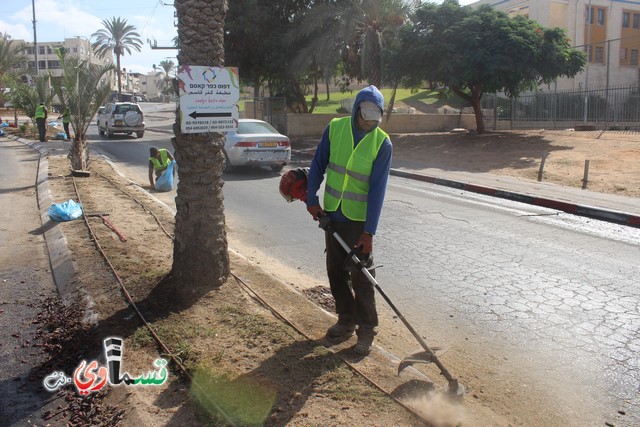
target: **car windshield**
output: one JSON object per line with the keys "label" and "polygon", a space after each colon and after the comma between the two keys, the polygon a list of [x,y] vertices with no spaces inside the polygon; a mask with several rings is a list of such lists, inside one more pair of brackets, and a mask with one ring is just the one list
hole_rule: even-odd
{"label": "car windshield", "polygon": [[126,105],[116,105],[115,109],[115,113],[119,114],[123,114],[129,111],[134,111],[138,112],[138,108],[137,106],[132,104],[128,105],[124,104]]}
{"label": "car windshield", "polygon": [[265,122],[239,122],[237,133],[240,134],[257,134],[272,133],[277,134],[280,133],[269,124]]}

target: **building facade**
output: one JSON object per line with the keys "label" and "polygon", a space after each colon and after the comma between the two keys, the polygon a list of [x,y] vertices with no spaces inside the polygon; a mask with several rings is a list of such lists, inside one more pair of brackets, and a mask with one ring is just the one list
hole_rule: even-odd
{"label": "building facade", "polygon": [[558,79],[557,90],[623,85],[640,84],[640,67],[638,54],[640,50],[640,0],[481,0],[471,5],[475,7],[486,4],[511,16],[522,15],[537,22],[546,27],[558,27],[564,29],[575,46],[587,53],[588,63],[582,73],[571,79]]}
{"label": "building facade", "polygon": [[[32,43],[21,40],[15,40],[15,44],[24,46],[23,54],[27,55],[29,72],[36,74],[50,73],[55,76],[62,76],[62,70],[60,61],[56,53],[56,49],[64,48],[68,55],[73,57],[77,57],[81,60],[86,60],[90,63],[102,66],[106,65],[112,62],[109,58],[101,58],[93,53],[90,42],[85,38],[76,37],[72,38],[67,38],[63,41],[45,42],[38,42],[37,47],[37,52]],[[110,84],[114,87],[115,72],[110,72],[107,77]]]}

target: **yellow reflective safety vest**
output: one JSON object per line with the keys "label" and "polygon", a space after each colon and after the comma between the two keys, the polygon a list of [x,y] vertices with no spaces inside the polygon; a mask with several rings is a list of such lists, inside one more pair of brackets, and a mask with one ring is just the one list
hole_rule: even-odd
{"label": "yellow reflective safety vest", "polygon": [[362,139],[355,148],[351,124],[351,117],[333,119],[330,123],[329,135],[330,145],[330,156],[327,171],[327,180],[325,185],[324,204],[324,209],[333,213],[342,204],[342,213],[348,218],[355,221],[366,221],[366,215],[370,176],[373,164],[382,144],[389,135],[379,128],[375,128]]}
{"label": "yellow reflective safety vest", "polygon": [[169,163],[169,159],[167,150],[165,149],[159,149],[159,151],[161,159],[159,160],[155,157],[149,157],[149,160],[153,163],[154,169],[155,171],[162,170],[166,169]]}
{"label": "yellow reflective safety vest", "polygon": [[45,111],[46,113],[45,106],[43,105],[38,105],[36,108],[35,113],[35,117],[36,119],[41,118],[45,118],[46,116]]}
{"label": "yellow reflective safety vest", "polygon": [[71,113],[69,108],[65,108],[62,114],[63,124],[66,123],[70,123],[70,121]]}

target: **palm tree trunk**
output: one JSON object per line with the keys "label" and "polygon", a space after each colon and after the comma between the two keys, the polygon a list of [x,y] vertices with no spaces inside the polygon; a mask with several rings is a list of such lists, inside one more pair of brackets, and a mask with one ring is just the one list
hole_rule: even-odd
{"label": "palm tree trunk", "polygon": [[[179,176],[176,201],[176,217],[172,275],[177,296],[183,300],[188,300],[224,283],[229,275],[229,262],[222,189],[223,183],[222,176],[225,162],[224,151],[225,136],[219,133],[181,134],[179,112],[177,112],[174,127],[175,137],[173,141]],[[180,50],[178,57],[178,65],[224,66],[223,29],[226,7],[226,0],[176,0],[174,4],[177,12]]]}
{"label": "palm tree trunk", "polygon": [[118,90],[118,101],[121,101],[121,58],[119,53],[116,53],[117,71],[116,69],[117,74]]}

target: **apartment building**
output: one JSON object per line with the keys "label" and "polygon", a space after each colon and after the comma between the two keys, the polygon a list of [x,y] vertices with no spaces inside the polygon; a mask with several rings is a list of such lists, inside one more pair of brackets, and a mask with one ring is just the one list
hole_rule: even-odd
{"label": "apartment building", "polygon": [[487,4],[512,16],[522,15],[538,22],[545,27],[559,27],[565,29],[574,46],[584,50],[588,56],[588,64],[583,71],[573,79],[559,79],[557,89],[580,89],[584,87],[603,87],[607,85],[619,85],[640,84],[640,67],[638,54],[640,50],[640,0],[481,0],[470,5],[474,7]]}
{"label": "apartment building", "polygon": [[[63,75],[60,62],[55,50],[59,48],[64,48],[68,55],[78,58],[82,60],[87,60],[91,63],[98,65],[106,65],[113,61],[109,58],[101,58],[94,54],[88,39],[80,37],[74,37],[72,38],[65,38],[64,41],[44,42],[38,42],[37,47],[37,52],[32,43],[21,40],[15,40],[15,44],[24,46],[23,52],[29,59],[28,67],[31,73],[37,74],[50,73],[55,76]],[[115,72],[110,72],[108,78],[111,80],[115,78]]]}

